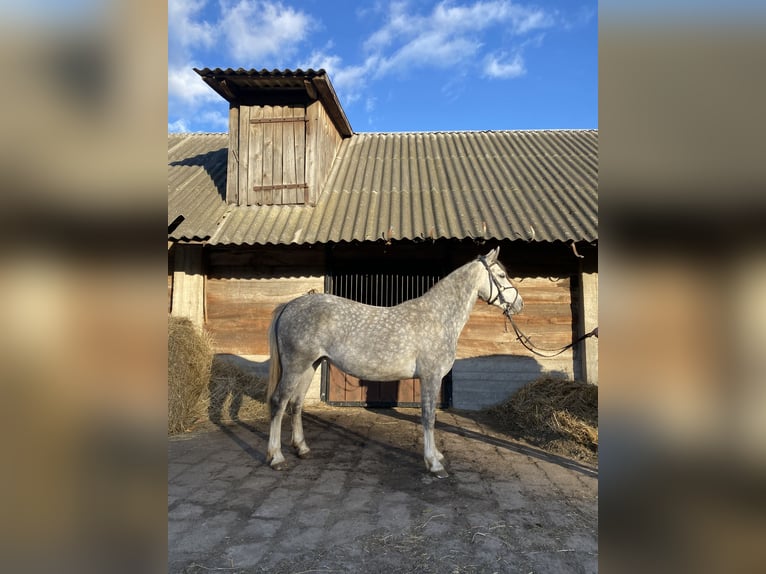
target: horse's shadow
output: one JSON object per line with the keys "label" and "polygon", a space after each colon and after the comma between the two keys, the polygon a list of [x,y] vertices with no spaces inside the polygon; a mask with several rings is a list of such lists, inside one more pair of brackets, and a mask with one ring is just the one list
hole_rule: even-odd
{"label": "horse's shadow", "polygon": [[[451,424],[439,421],[438,414],[435,429],[442,432],[446,432],[487,444],[558,465],[591,477],[598,477],[597,469],[570,459],[527,445],[511,440],[478,432]],[[375,413],[403,421],[409,421],[415,424],[420,424],[421,420],[419,414],[408,414],[396,409],[375,409]],[[460,412],[462,416],[476,420],[478,413],[468,412]]]}
{"label": "horse's shadow", "polygon": [[226,409],[229,419],[234,422],[238,422],[245,397],[249,398],[259,405],[263,405],[265,401],[268,373],[268,361],[259,362],[249,360],[233,355],[220,354],[215,356],[208,388],[209,394],[208,417],[211,422],[220,425],[224,420],[224,408],[228,405]]}

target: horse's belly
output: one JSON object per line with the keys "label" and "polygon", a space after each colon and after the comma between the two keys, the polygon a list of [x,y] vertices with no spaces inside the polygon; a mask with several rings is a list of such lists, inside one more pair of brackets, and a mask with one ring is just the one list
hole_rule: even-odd
{"label": "horse's belly", "polygon": [[415,377],[416,363],[414,359],[406,357],[366,356],[355,356],[351,354],[345,354],[341,356],[337,355],[329,359],[344,372],[360,379],[374,381],[390,381]]}

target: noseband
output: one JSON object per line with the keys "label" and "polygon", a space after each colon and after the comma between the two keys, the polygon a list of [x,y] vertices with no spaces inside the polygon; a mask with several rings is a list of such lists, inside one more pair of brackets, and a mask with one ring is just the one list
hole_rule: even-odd
{"label": "noseband", "polygon": [[[486,261],[485,256],[480,256],[479,258],[487,271],[490,279],[490,294],[487,300],[487,304],[493,304],[498,300],[504,307],[503,313],[509,316],[511,307],[519,296],[518,290],[514,287],[503,287],[499,282],[492,272],[490,266]],[[504,297],[503,292],[509,289],[514,289],[516,293],[513,301],[510,302]],[[497,290],[497,294],[492,298],[492,288],[493,284]]]}

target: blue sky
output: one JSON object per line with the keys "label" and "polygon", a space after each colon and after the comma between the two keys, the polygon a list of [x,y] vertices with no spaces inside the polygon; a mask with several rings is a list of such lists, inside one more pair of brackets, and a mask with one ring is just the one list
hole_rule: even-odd
{"label": "blue sky", "polygon": [[326,69],[355,132],[598,128],[598,1],[563,0],[537,3],[485,0],[370,2],[314,0],[279,2],[252,0],[169,0],[168,73],[168,131],[226,132],[228,104],[202,81],[191,68]]}

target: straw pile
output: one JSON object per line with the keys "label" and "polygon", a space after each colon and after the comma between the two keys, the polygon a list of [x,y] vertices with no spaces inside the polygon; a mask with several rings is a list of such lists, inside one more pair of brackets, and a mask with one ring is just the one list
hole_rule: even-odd
{"label": "straw pile", "polygon": [[529,442],[556,453],[588,460],[594,459],[598,450],[598,386],[577,381],[548,377],[542,377],[519,390],[506,401],[487,410],[488,415],[504,430],[513,431]]}
{"label": "straw pile", "polygon": [[197,329],[188,318],[169,317],[168,328],[168,434],[176,434],[187,431],[202,414],[200,400],[209,384],[213,354],[211,340],[205,331]]}

